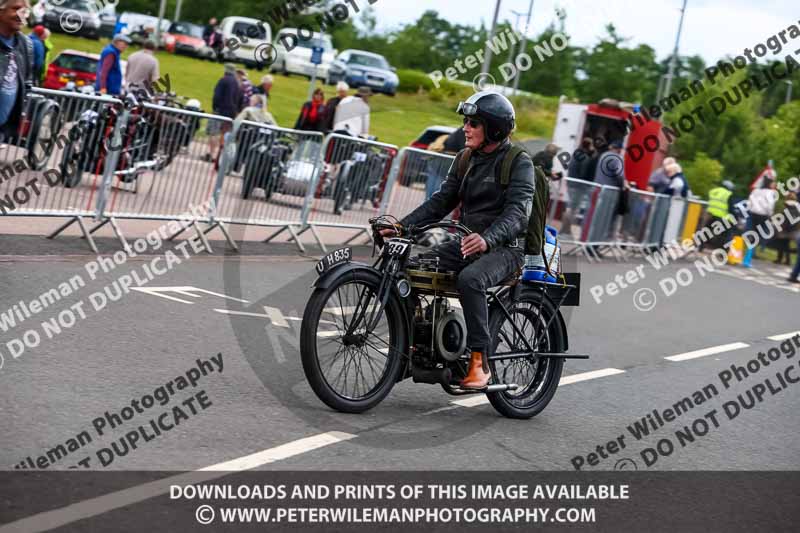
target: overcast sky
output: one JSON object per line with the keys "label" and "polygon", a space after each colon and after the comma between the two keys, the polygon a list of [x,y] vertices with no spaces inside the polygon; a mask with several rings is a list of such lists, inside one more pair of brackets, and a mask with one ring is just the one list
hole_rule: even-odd
{"label": "overcast sky", "polygon": [[[555,19],[554,10],[557,5],[567,10],[566,28],[576,46],[590,46],[596,43],[608,22],[614,23],[620,35],[631,38],[633,44],[643,43],[652,46],[660,59],[669,56],[674,45],[683,0],[535,0],[530,34],[536,35]],[[800,20],[800,0],[688,0],[680,51],[681,55],[701,55],[708,63],[715,62],[722,56],[740,54],[745,47],[751,47]],[[482,19],[487,26],[492,22],[495,0],[378,0],[373,6],[381,28],[392,28],[415,20],[425,11],[430,9],[438,11],[442,17],[456,23],[478,25]],[[529,0],[501,0],[500,20],[514,20],[512,11],[527,12]]]}

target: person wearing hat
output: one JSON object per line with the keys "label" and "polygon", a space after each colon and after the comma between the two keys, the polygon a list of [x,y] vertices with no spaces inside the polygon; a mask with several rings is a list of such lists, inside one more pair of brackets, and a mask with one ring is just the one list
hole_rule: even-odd
{"label": "person wearing hat", "polygon": [[[709,246],[717,247],[721,244],[725,244],[729,242],[728,236],[731,231],[725,221],[731,218],[735,203],[733,198],[734,184],[729,180],[724,180],[720,185],[710,190],[708,194],[709,200],[708,206],[706,212],[706,221],[700,234],[707,235],[714,235],[712,226],[715,224],[723,224],[726,228],[725,232],[703,241],[700,247],[701,251]],[[711,232],[703,231],[707,228],[712,229]]]}
{"label": "person wearing hat", "polygon": [[35,84],[39,85],[44,76],[46,50],[44,42],[46,29],[41,25],[37,25],[29,35],[33,46],[34,57],[33,58],[33,79]]}
{"label": "person wearing hat", "polygon": [[[236,65],[229,63],[224,63],[224,76],[217,83],[214,90],[212,105],[214,114],[234,119],[243,108],[243,94],[236,76]],[[230,123],[217,120],[208,120],[207,131],[209,138],[209,152],[206,156],[206,161],[211,161],[217,158],[224,134],[231,129]]]}
{"label": "person wearing hat", "polygon": [[370,108],[368,104],[369,97],[373,94],[369,87],[359,87],[356,95],[348,96],[341,100],[336,111],[333,122],[333,132],[347,134],[356,137],[365,137],[369,135],[370,121]]}
{"label": "person wearing hat", "polygon": [[152,84],[160,77],[158,60],[155,56],[156,45],[155,41],[148,39],[144,44],[142,50],[136,52],[128,57],[125,77],[129,90],[140,89],[152,94]]}
{"label": "person wearing hat", "polygon": [[103,94],[108,94],[116,97],[122,93],[122,83],[123,79],[121,65],[121,55],[128,47],[131,42],[130,38],[123,34],[118,34],[113,37],[112,42],[105,47],[101,53],[97,68],[95,90]]}

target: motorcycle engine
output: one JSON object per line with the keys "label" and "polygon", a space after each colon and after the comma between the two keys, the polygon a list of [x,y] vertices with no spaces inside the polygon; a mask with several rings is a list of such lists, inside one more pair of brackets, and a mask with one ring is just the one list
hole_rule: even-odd
{"label": "motorcycle engine", "polygon": [[467,330],[463,314],[451,306],[446,298],[436,298],[433,303],[427,306],[424,313],[424,320],[418,321],[416,325],[417,329],[416,338],[421,351],[428,352],[432,351],[436,359],[451,362],[458,360],[464,352],[466,345],[466,336]]}

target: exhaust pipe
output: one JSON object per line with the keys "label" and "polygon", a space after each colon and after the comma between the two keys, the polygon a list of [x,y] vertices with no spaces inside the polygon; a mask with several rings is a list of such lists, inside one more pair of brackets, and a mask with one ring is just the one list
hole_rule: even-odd
{"label": "exhaust pipe", "polygon": [[498,384],[490,385],[485,389],[480,392],[487,392],[485,393],[494,392],[513,391],[519,388],[517,384]]}

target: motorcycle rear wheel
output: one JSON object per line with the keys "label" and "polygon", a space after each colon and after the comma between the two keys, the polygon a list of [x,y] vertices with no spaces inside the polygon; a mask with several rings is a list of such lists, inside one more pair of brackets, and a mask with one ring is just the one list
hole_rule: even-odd
{"label": "motorcycle rear wheel", "polygon": [[315,394],[328,406],[340,412],[359,413],[369,410],[385,398],[398,380],[402,371],[406,337],[403,310],[397,297],[391,294],[374,330],[367,335],[364,325],[368,320],[361,318],[353,332],[363,336],[363,340],[351,344],[342,335],[355,319],[356,309],[368,309],[365,318],[378,311],[373,306],[380,279],[365,273],[354,272],[328,288],[314,290],[308,303],[302,320],[300,350],[304,373]]}
{"label": "motorcycle rear wheel", "polygon": [[[563,368],[563,358],[541,358],[534,360],[526,358],[498,361],[489,360],[493,383],[514,383],[519,386],[518,390],[487,393],[487,397],[494,408],[504,416],[517,419],[527,419],[537,415],[548,405],[557,390]],[[558,319],[554,318],[556,311],[555,306],[547,299],[539,306],[540,296],[532,296],[524,297],[508,309],[512,319],[534,349],[538,352],[564,352],[566,345],[566,340]],[[528,350],[526,346],[503,312],[495,312],[490,320],[490,338],[494,339],[492,353]]]}

